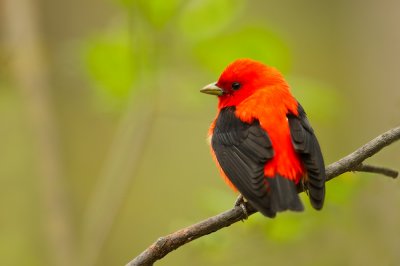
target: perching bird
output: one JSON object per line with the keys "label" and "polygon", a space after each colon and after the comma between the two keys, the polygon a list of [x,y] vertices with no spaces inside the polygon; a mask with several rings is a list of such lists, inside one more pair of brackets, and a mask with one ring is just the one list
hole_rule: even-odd
{"label": "perching bird", "polygon": [[216,160],[217,165],[226,181],[234,190],[238,190],[248,202],[265,216],[274,217],[276,213],[287,210],[302,211],[304,208],[297,191],[297,187],[304,189],[309,196],[312,206],[318,210],[323,207],[325,192],[325,170],[323,158],[318,141],[302,107],[292,95],[286,82],[283,77],[276,69],[250,59],[239,59],[230,64],[223,72],[217,82],[210,84],[203,88],[201,92],[218,96],[218,108],[217,115],[209,130],[209,135],[211,142],[212,153]]}

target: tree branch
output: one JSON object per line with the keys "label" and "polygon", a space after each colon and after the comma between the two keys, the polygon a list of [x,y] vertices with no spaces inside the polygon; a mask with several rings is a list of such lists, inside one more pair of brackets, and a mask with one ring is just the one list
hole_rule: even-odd
{"label": "tree branch", "polygon": [[[245,219],[249,216],[257,212],[247,201],[244,206],[248,209],[246,214],[241,207],[237,206],[232,209],[175,232],[166,236],[160,238],[139,255],[125,266],[151,265],[156,261],[161,259],[169,253],[183,245],[205,235],[212,233],[239,221]],[[327,182],[328,181],[346,172],[353,171],[359,171],[377,173],[389,176],[396,179],[398,172],[391,169],[362,164],[363,161],[375,154],[385,147],[400,139],[400,126],[383,133],[352,153],[333,163],[326,167]]]}
{"label": "tree branch", "polygon": [[375,166],[371,165],[363,164],[361,164],[356,167],[355,168],[353,171],[365,172],[382,174],[383,175],[394,178],[397,178],[399,173],[397,171],[384,167]]}

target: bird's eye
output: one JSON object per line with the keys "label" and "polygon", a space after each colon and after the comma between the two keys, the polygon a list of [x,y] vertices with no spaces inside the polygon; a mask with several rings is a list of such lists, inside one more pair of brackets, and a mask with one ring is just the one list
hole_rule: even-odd
{"label": "bird's eye", "polygon": [[233,82],[231,86],[233,90],[237,90],[240,89],[241,85],[239,82]]}

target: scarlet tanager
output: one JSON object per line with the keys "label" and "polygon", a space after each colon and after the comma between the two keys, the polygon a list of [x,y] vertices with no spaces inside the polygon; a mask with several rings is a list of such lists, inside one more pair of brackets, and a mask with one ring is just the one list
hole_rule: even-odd
{"label": "scarlet tanager", "polygon": [[287,210],[302,211],[304,208],[298,194],[298,188],[304,189],[309,196],[311,204],[315,209],[320,210],[323,206],[325,194],[325,172],[324,161],[318,141],[302,107],[292,95],[286,82],[283,77],[276,69],[250,59],[239,59],[230,64],[223,72],[217,81],[204,87],[201,92],[218,96],[218,108],[217,115],[210,127],[209,132],[212,154],[222,175],[226,181],[234,190],[238,190],[248,202],[264,215],[268,217],[274,217],[276,213]]}

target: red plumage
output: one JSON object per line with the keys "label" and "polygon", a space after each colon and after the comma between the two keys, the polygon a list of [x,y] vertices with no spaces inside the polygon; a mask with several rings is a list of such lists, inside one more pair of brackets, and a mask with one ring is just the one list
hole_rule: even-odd
{"label": "red plumage", "polygon": [[203,88],[202,92],[219,96],[217,116],[209,130],[212,152],[222,175],[230,186],[239,191],[252,205],[266,216],[273,217],[278,211],[291,210],[300,211],[304,209],[297,193],[297,186],[303,186],[307,190],[314,208],[321,209],[323,204],[325,192],[325,171],[323,157],[317,140],[302,107],[291,94],[288,85],[280,73],[275,69],[258,62],[248,59],[239,59],[230,64],[223,72],[217,82]]}

